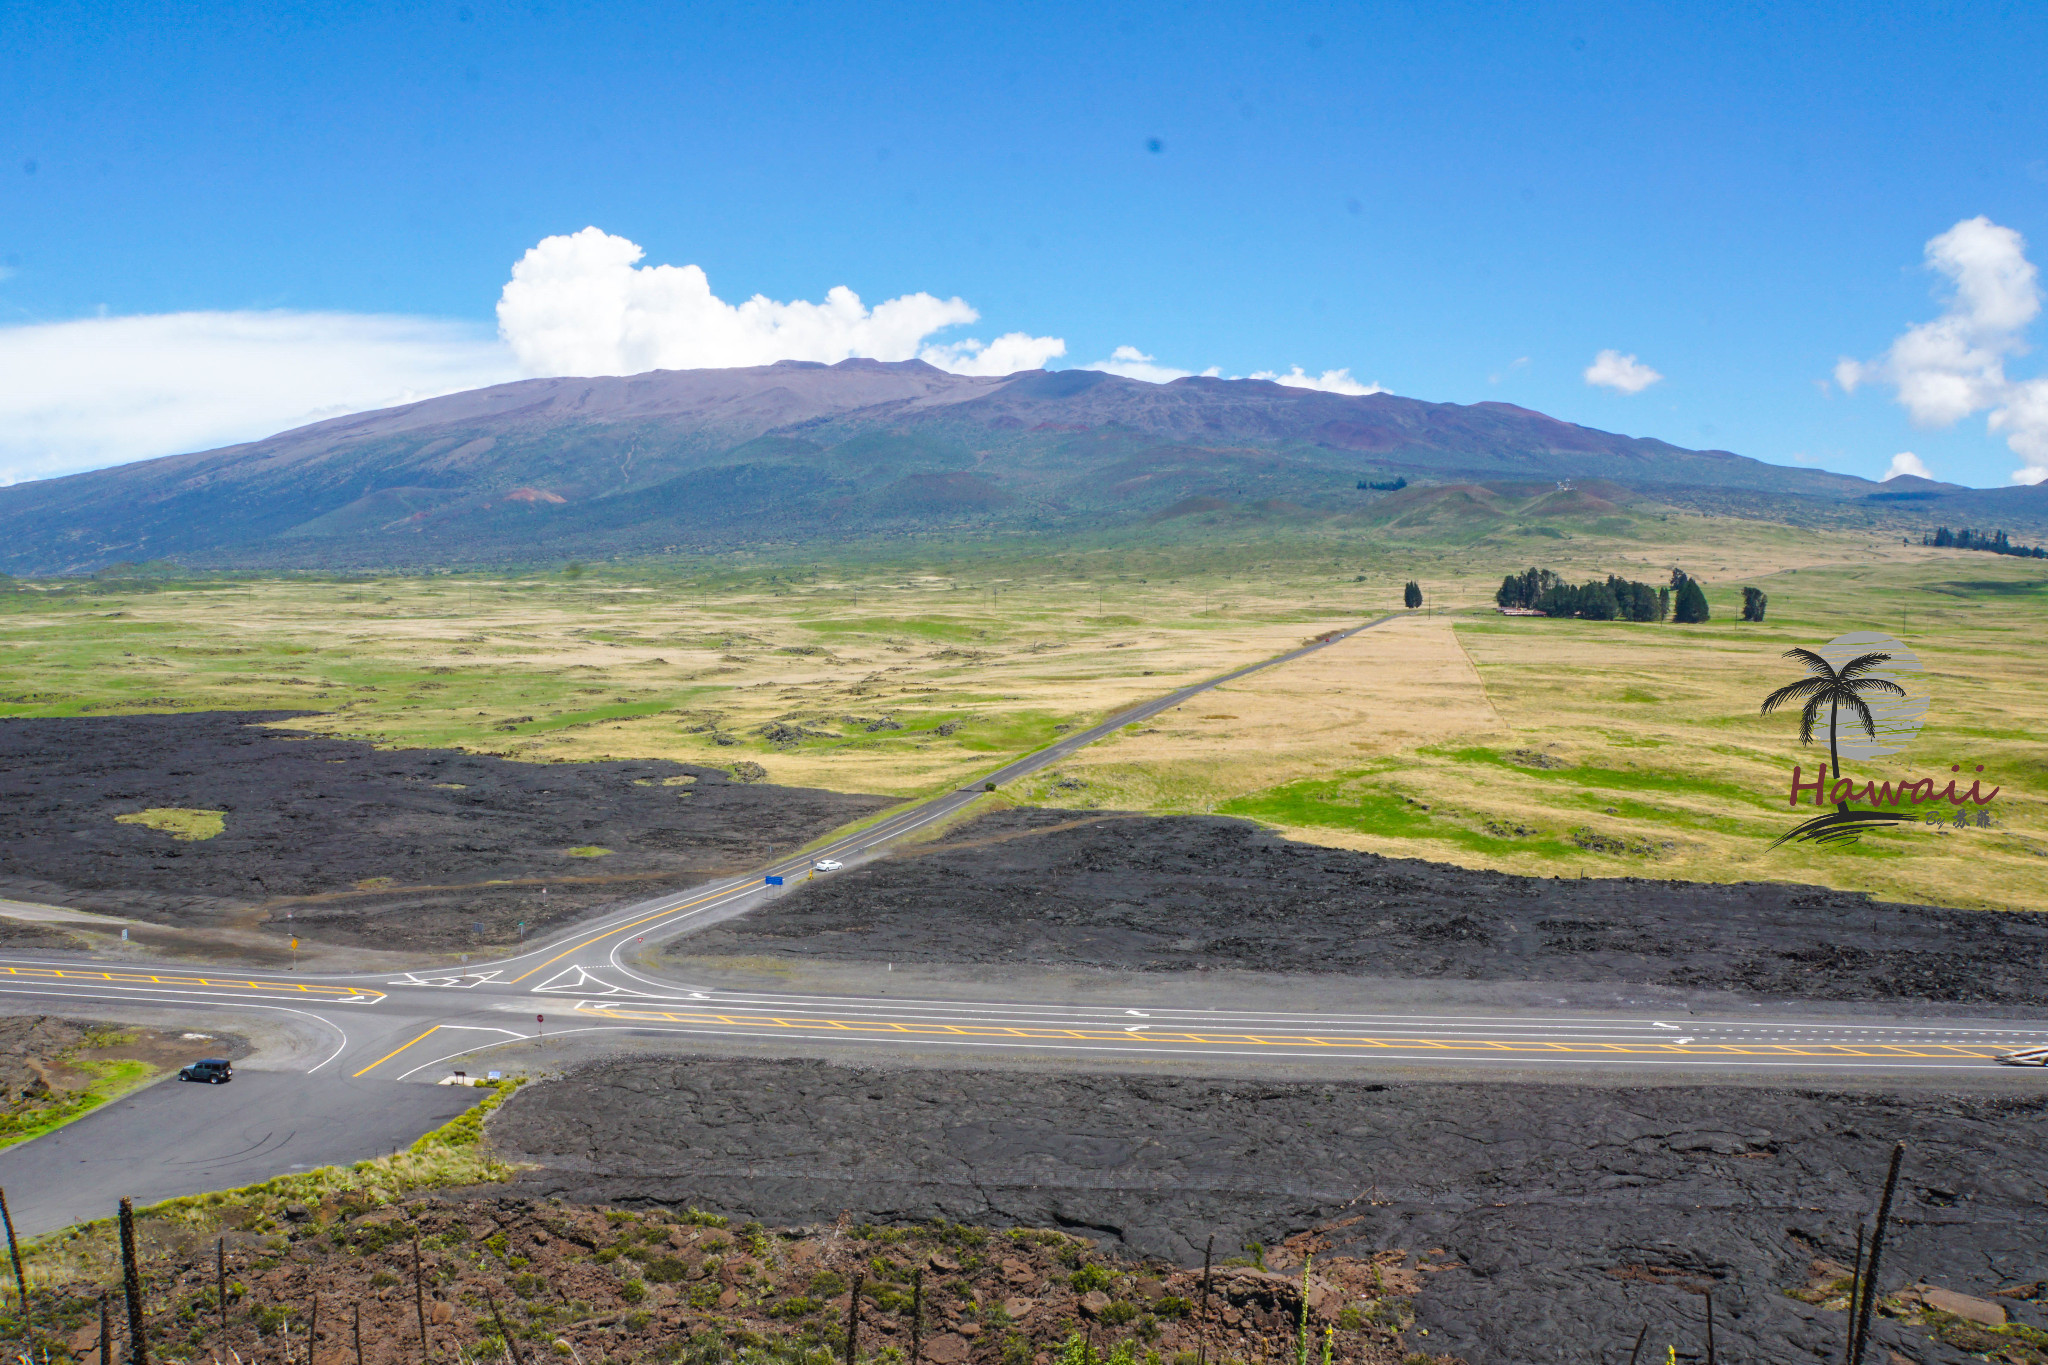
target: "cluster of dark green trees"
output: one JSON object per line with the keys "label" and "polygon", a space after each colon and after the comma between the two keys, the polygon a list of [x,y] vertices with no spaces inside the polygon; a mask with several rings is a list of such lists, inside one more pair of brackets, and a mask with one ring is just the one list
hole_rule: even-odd
{"label": "cluster of dark green trees", "polygon": [[[1604,620],[1703,622],[1709,619],[1709,608],[1699,583],[1674,568],[1670,587],[1657,587],[1612,575],[1575,586],[1551,571],[1532,567],[1523,573],[1506,575],[1495,599],[1502,608],[1534,609],[1549,616]],[[1744,620],[1762,620],[1764,594],[1745,588]]]}
{"label": "cluster of dark green trees", "polygon": [[1943,525],[1930,535],[1923,535],[1923,545],[1969,549],[2022,557],[2048,558],[2048,549],[2040,546],[2023,546],[2010,541],[2005,531],[2001,529],[1988,536],[1968,528],[1956,532]]}

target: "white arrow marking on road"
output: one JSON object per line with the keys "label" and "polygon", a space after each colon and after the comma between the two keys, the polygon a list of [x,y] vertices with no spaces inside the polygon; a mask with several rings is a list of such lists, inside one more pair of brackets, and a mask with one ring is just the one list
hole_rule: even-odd
{"label": "white arrow marking on road", "polygon": [[1147,1018],[1152,1017],[1147,1013],[1133,1009],[1128,1009],[1124,1012],[1128,1017]]}
{"label": "white arrow marking on road", "polygon": [[1140,1024],[1129,1027],[1124,1031],[1134,1033],[1149,1028],[1149,1025]]}
{"label": "white arrow marking on road", "polygon": [[1692,1043],[1694,1039],[1688,1036],[1683,1036],[1676,1040],[1677,1044],[1684,1045]]}
{"label": "white arrow marking on road", "polygon": [[1652,1026],[1662,1029],[1669,1029],[1676,1030],[1679,1026],[1659,1021],[1652,1021]]}

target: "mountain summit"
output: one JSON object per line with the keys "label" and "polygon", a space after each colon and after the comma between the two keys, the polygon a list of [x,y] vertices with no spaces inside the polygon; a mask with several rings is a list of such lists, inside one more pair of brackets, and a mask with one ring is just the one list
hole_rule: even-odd
{"label": "mountain summit", "polygon": [[1257,380],[1190,377],[1159,386],[1086,369],[961,377],[920,362],[845,361],[515,382],[313,424],[250,443],[0,489],[0,568],[16,573],[74,572],[121,560],[174,559],[200,565],[391,565],[600,555],[822,537],[845,540],[921,527],[1094,527],[1156,518],[1176,507],[1281,502],[1305,510],[1357,509],[1365,482],[1602,479],[1647,492],[1688,487],[1854,499],[1878,488],[1864,480],[1592,430],[1505,403],[1437,404],[1385,394],[1346,397]]}

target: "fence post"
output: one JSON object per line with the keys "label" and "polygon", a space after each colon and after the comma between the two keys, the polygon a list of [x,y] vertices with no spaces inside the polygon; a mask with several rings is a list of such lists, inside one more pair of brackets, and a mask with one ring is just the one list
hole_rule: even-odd
{"label": "fence post", "polygon": [[4,1189],[0,1189],[0,1221],[4,1221],[10,1256],[20,1299],[24,1356],[32,1360],[34,1353],[34,1342],[28,1293],[23,1266],[15,1233],[5,1198]]}
{"label": "fence post", "polygon": [[1905,1146],[1904,1141],[1895,1144],[1878,1212],[1876,1224],[1871,1233],[1869,1263],[1858,1312],[1855,1342],[1851,1355],[1850,1365],[1860,1365],[1865,1350],[1874,1296],[1879,1293],[1878,1277],[1883,1243]]}
{"label": "fence post", "polygon": [[119,1202],[119,1232],[123,1262],[124,1284],[130,1340],[129,1358],[132,1365],[148,1365],[147,1345],[142,1296],[142,1288],[135,1243],[132,1203],[131,1199],[124,1197]]}

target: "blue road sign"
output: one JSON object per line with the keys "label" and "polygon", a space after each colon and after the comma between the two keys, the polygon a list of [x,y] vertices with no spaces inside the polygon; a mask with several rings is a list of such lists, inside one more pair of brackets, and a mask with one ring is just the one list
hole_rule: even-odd
{"label": "blue road sign", "polygon": [[783,877],[770,875],[764,878],[765,884],[773,886],[780,886],[785,884]]}

